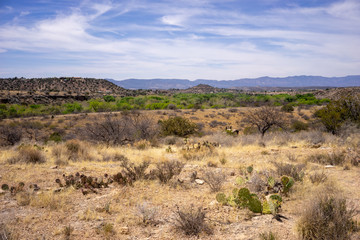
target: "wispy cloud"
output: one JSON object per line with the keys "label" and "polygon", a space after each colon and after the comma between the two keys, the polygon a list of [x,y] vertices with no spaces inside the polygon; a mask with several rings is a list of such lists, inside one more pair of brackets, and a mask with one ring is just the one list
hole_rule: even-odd
{"label": "wispy cloud", "polygon": [[[41,17],[33,16],[31,11],[24,7],[0,24],[0,60],[7,63],[0,66],[0,72],[7,76],[37,76],[41,74],[56,75],[73,75],[121,78],[139,77],[144,78],[163,77],[227,79],[234,79],[242,77],[256,77],[265,75],[280,76],[306,74],[332,76],[359,74],[360,64],[360,3],[354,0],[336,1],[325,5],[305,6],[298,4],[287,6],[282,1],[270,0],[244,1],[250,4],[265,4],[266,8],[251,12],[245,11],[239,1],[202,0],[194,1],[162,1],[130,0],[119,3],[108,1],[99,2],[87,0],[78,5],[65,6],[61,9],[54,8],[52,14],[45,14]],[[1,8],[0,12],[9,11],[14,9],[10,6]],[[31,24],[25,22],[26,18],[32,18]],[[20,18],[25,19],[13,21]]]}

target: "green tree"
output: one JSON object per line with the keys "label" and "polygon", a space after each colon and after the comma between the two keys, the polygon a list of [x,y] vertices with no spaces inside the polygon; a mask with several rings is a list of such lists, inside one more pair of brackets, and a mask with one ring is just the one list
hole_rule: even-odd
{"label": "green tree", "polygon": [[110,95],[105,95],[107,96],[103,96],[104,101],[107,102],[115,102],[115,97]]}
{"label": "green tree", "polygon": [[185,137],[192,134],[196,133],[198,129],[197,125],[188,119],[181,117],[177,116],[179,117],[173,117],[166,120],[164,120],[160,121],[161,133],[166,136],[171,135],[175,135],[181,137]]}

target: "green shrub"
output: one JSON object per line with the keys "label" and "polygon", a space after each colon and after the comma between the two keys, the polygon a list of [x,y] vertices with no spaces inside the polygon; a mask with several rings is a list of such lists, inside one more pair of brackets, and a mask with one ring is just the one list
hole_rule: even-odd
{"label": "green shrub", "polygon": [[105,95],[107,96],[103,96],[104,101],[107,102],[115,102],[115,97],[110,95]]}
{"label": "green shrub", "polygon": [[287,112],[293,112],[294,111],[294,107],[290,104],[285,104],[287,105],[283,105],[281,108],[282,111]]}
{"label": "green shrub", "polygon": [[325,127],[327,131],[332,132],[330,133],[336,134],[340,130],[341,126],[345,121],[349,120],[358,124],[360,124],[360,100],[358,96],[353,96],[349,97],[344,97],[336,101],[330,103],[325,107],[317,111],[315,115],[320,118],[320,120]]}
{"label": "green shrub", "polygon": [[308,124],[298,120],[296,120],[292,122],[291,127],[295,132],[303,131],[304,130],[308,130],[309,126]]}
{"label": "green shrub", "polygon": [[159,122],[161,127],[161,132],[163,136],[173,135],[181,137],[185,137],[189,135],[197,133],[198,127],[196,124],[185,118],[181,117],[173,117],[166,120],[163,120]]}
{"label": "green shrub", "polygon": [[49,138],[50,141],[59,142],[60,142],[62,141],[62,137],[60,133],[56,132],[55,132],[51,134]]}

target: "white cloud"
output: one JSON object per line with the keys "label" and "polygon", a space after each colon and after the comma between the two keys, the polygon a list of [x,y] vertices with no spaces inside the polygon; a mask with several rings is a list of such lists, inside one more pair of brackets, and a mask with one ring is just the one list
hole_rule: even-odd
{"label": "white cloud", "polygon": [[[2,73],[21,72],[23,76],[37,77],[40,71],[48,76],[65,72],[70,75],[120,78],[149,78],[154,77],[175,78],[187,78],[234,79],[242,77],[279,76],[306,74],[332,76],[359,74],[360,52],[358,45],[360,32],[359,22],[353,20],[360,16],[357,1],[346,1],[321,8],[304,8],[278,9],[266,12],[264,16],[253,16],[230,10],[222,10],[216,11],[207,4],[202,8],[200,3],[190,3],[179,8],[156,4],[146,9],[138,4],[121,4],[117,5],[109,3],[87,5],[87,9],[91,9],[90,13],[80,8],[75,9],[69,14],[58,14],[55,18],[42,20],[28,27],[14,23],[0,26],[0,53],[5,54],[12,50],[43,54],[47,58],[61,63],[61,67],[53,66],[42,67],[26,66],[0,69]],[[116,16],[135,10],[140,12],[148,11],[157,16],[151,23],[141,25],[129,22],[117,26],[105,27],[95,25],[98,19]],[[115,33],[117,37],[104,37],[94,34],[98,30]],[[146,36],[132,36],[132,32],[149,32]],[[68,61],[80,63],[77,65],[65,63]],[[173,32],[171,37],[167,32]]]}
{"label": "white cloud", "polygon": [[186,19],[187,18],[183,15],[166,15],[168,16],[163,16],[161,19],[161,21],[165,24],[179,26],[183,26],[184,23]]}

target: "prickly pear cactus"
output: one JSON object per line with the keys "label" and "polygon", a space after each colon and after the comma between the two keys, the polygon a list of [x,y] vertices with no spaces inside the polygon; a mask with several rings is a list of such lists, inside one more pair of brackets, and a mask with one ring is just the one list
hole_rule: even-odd
{"label": "prickly pear cactus", "polygon": [[287,194],[292,186],[293,186],[295,182],[294,182],[293,178],[285,176],[284,175],[281,179],[281,181],[283,185],[283,193]]}
{"label": "prickly pear cactus", "polygon": [[239,189],[235,188],[234,188],[232,192],[232,193],[235,198],[238,197],[239,191]]}
{"label": "prickly pear cactus", "polygon": [[5,191],[8,191],[9,189],[9,185],[7,184],[2,184],[1,189]]}
{"label": "prickly pear cactus", "polygon": [[249,210],[255,213],[262,213],[262,205],[261,201],[257,198],[255,197],[251,197],[249,200],[248,206]]}
{"label": "prickly pear cactus", "polygon": [[275,184],[275,180],[274,177],[271,176],[267,179],[268,185],[271,189],[274,188]]}
{"label": "prickly pear cactus", "polygon": [[282,200],[281,196],[274,194],[269,197],[269,201],[268,202],[269,208],[272,214],[277,214],[282,202]]}
{"label": "prickly pear cactus", "polygon": [[252,164],[250,167],[249,165],[246,169],[249,174],[251,174],[253,171],[254,170]]}
{"label": "prickly pear cactus", "polygon": [[225,194],[223,193],[218,193],[216,196],[216,200],[220,203],[224,205],[228,204],[227,203],[227,199]]}
{"label": "prickly pear cactus", "polygon": [[269,206],[268,201],[265,200],[263,203],[263,208],[262,213],[265,214],[271,214],[272,213]]}
{"label": "prickly pear cactus", "polygon": [[251,199],[251,197],[249,189],[245,188],[241,188],[238,192],[238,196],[236,200],[236,202],[239,206],[240,207],[248,207],[249,203],[249,199]]}
{"label": "prickly pear cactus", "polygon": [[250,197],[250,193],[249,189],[245,188],[241,188],[238,192],[238,197],[240,198],[249,199]]}
{"label": "prickly pear cactus", "polygon": [[237,177],[235,181],[236,181],[236,184],[240,186],[244,184],[245,183],[245,179],[239,176],[240,177]]}

